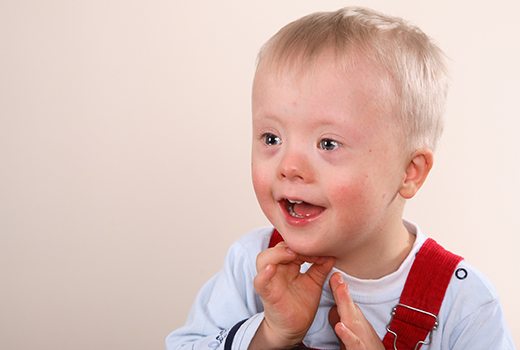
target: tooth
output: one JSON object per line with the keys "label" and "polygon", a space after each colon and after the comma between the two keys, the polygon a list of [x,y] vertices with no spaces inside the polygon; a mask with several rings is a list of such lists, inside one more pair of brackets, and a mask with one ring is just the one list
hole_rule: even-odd
{"label": "tooth", "polygon": [[304,216],[299,214],[294,211],[294,206],[292,205],[291,204],[288,208],[289,213],[292,217],[299,218],[304,218]]}
{"label": "tooth", "polygon": [[294,207],[291,205],[289,208],[289,214],[293,217],[300,219],[303,219],[304,217],[305,216],[301,215],[294,211]]}
{"label": "tooth", "polygon": [[288,199],[288,201],[292,204],[300,204],[304,202],[301,200],[294,200]]}

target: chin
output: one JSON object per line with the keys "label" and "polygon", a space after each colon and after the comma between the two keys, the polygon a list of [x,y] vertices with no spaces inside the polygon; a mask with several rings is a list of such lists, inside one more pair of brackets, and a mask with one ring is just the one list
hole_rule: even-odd
{"label": "chin", "polygon": [[318,242],[314,242],[307,237],[303,235],[299,237],[294,237],[291,233],[283,235],[286,236],[285,241],[289,248],[298,254],[306,256],[328,256],[324,251],[323,247],[318,244]]}

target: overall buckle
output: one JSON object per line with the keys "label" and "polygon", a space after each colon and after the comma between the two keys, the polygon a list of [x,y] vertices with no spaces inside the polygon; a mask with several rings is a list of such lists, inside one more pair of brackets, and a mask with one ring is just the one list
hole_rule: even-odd
{"label": "overall buckle", "polygon": [[400,307],[404,308],[408,310],[420,313],[420,314],[428,316],[434,319],[433,327],[430,330],[428,334],[428,341],[418,341],[413,350],[417,350],[421,345],[428,345],[431,343],[433,331],[438,328],[438,317],[434,314],[402,303],[398,303],[392,310],[391,314],[392,316],[388,325],[386,328],[387,332],[388,332],[394,336],[393,346],[394,350],[398,350],[397,346],[397,342],[398,334],[394,331],[389,328],[397,312],[397,309]]}

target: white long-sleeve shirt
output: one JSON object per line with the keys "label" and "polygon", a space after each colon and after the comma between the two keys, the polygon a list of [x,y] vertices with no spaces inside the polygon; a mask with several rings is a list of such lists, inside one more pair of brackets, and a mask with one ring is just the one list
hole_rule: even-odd
{"label": "white long-sleeve shirt", "polygon": [[[223,269],[207,282],[199,292],[185,325],[169,334],[166,339],[166,350],[224,350],[247,349],[263,318],[263,305],[253,286],[253,280],[256,275],[256,258],[259,253],[267,248],[273,228],[262,228],[250,232],[232,245],[227,255]],[[459,272],[452,277],[438,316],[439,326],[431,335],[431,344],[420,348],[427,350],[490,350],[494,349],[505,350],[515,349],[511,337],[504,320],[502,309],[495,291],[486,278],[463,260],[457,268]],[[413,224],[405,222],[410,232],[417,235],[413,248],[398,270],[382,278],[374,280],[363,280],[352,277],[336,269],[331,272],[339,271],[348,285],[351,296],[382,340],[386,332],[386,326],[390,322],[392,308],[397,304],[416,254],[426,239],[425,235]],[[334,301],[327,279],[323,288],[320,304],[315,318],[304,340],[306,346],[323,350],[339,348],[336,337],[328,322],[328,312]],[[305,271],[309,266],[304,264],[301,271]]]}

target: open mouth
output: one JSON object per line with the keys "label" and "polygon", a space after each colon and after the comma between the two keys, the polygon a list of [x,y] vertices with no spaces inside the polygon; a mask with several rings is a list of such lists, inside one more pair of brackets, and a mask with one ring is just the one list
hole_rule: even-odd
{"label": "open mouth", "polygon": [[322,213],[324,209],[323,207],[311,204],[302,200],[294,200],[286,198],[281,201],[282,206],[285,208],[289,216],[298,219],[310,219],[317,216]]}

